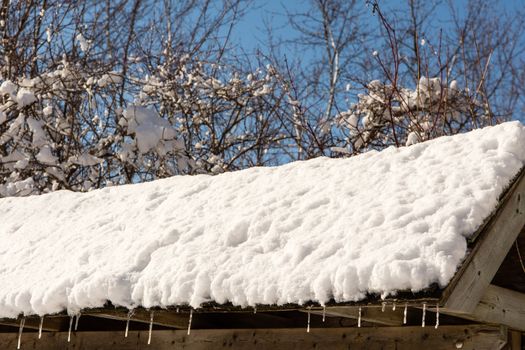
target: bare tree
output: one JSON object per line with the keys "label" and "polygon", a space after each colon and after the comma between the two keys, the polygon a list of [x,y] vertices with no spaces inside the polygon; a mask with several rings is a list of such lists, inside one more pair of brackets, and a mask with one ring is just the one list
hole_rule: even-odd
{"label": "bare tree", "polygon": [[[26,195],[64,189],[83,191],[115,184],[134,183],[179,174],[213,174],[255,166],[275,165],[299,159],[356,154],[393,145],[401,146],[504,121],[524,110],[524,42],[522,13],[491,15],[496,10],[488,0],[470,0],[460,12],[454,1],[429,3],[419,0],[407,0],[407,4],[385,12],[376,1],[311,0],[305,11],[283,13],[295,35],[281,40],[271,31],[267,48],[254,55],[246,54],[231,41],[235,25],[253,3],[247,0],[164,0],[160,1],[126,0],[48,0],[4,1],[0,5],[0,196]],[[435,6],[448,10],[448,22],[435,31]],[[290,55],[290,46],[302,55]]]}
{"label": "bare tree", "polygon": [[[453,2],[428,2],[416,0],[407,0],[406,4],[385,12],[377,1],[367,1],[368,16],[376,17],[377,26],[371,28],[362,17],[367,15],[359,12],[359,4],[335,0],[311,1],[311,10],[305,13],[289,13],[290,26],[296,29],[298,36],[293,42],[304,47],[314,47],[316,51],[325,53],[320,60],[315,56],[294,62],[294,67],[280,67],[293,90],[298,92],[294,102],[302,107],[301,130],[303,135],[311,131],[313,135],[299,149],[313,148],[317,151],[305,154],[307,158],[331,151],[335,154],[357,154],[372,148],[379,149],[392,145],[400,146],[493,124],[515,117],[522,101],[519,78],[524,55],[523,14],[519,12],[508,14],[487,0],[471,0],[461,9]],[[438,8],[447,22],[441,22],[436,30],[435,14]],[[278,55],[278,49],[272,49],[274,61],[284,61]]]}
{"label": "bare tree", "polygon": [[[137,0],[116,1],[79,1],[64,3],[57,1],[4,2],[1,14],[3,51],[0,118],[0,195],[25,195],[59,189],[86,190],[108,185],[143,181],[176,174],[219,172],[251,166],[276,163],[276,153],[271,149],[284,138],[279,132],[279,119],[275,117],[278,103],[273,99],[275,85],[280,83],[272,66],[246,74],[235,67],[229,44],[230,29],[243,11],[245,2],[239,0],[218,2],[208,0],[148,2]],[[139,15],[144,12],[151,13],[146,18]]]}

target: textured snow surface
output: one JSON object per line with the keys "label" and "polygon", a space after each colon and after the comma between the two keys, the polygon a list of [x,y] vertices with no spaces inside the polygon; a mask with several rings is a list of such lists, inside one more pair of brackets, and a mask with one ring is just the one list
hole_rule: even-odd
{"label": "textured snow surface", "polygon": [[126,109],[123,113],[124,118],[123,123],[127,124],[129,134],[135,134],[137,146],[141,154],[146,153],[153,148],[157,147],[162,140],[168,140],[175,139],[176,135],[175,131],[167,120],[161,118],[156,111],[140,106],[133,106]]}
{"label": "textured snow surface", "polygon": [[113,187],[82,194],[62,191],[40,196],[0,199],[0,316],[12,317],[18,314],[43,314],[101,306],[108,300],[118,305],[151,307],[191,303],[194,307],[211,300],[221,303],[229,301],[237,305],[301,303],[311,300],[322,302],[334,298],[338,301],[359,300],[367,292],[387,294],[400,290],[420,290],[435,282],[443,286],[448,283],[466,253],[466,240],[495,208],[499,196],[525,163],[525,127],[516,121],[452,137],[445,137],[403,148],[374,152],[347,159],[318,159],[272,168],[257,168],[215,176],[175,177],[143,184]]}

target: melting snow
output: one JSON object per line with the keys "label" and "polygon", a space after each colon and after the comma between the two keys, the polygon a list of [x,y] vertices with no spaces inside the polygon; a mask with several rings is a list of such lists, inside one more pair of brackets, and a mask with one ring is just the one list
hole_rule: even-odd
{"label": "melting snow", "polygon": [[236,305],[302,303],[311,300],[322,302],[334,298],[338,301],[359,300],[368,292],[386,294],[401,290],[420,290],[435,282],[443,286],[449,282],[466,253],[466,239],[496,207],[498,197],[525,162],[525,128],[518,121],[465,134],[441,138],[408,147],[369,153],[346,159],[321,158],[272,168],[256,168],[214,176],[175,177],[142,184],[108,188],[85,193],[62,191],[40,196],[0,199],[0,317],[14,317],[19,314],[48,314],[68,309],[71,313],[87,307],[101,307],[108,299],[115,304],[130,307],[141,305],[145,307],[190,304],[195,307],[206,301],[231,302]]}

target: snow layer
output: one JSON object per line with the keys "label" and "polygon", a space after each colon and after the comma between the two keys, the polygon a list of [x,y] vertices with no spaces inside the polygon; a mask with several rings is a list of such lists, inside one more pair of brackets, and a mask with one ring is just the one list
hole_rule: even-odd
{"label": "snow layer", "polygon": [[123,115],[124,119],[123,123],[127,124],[129,133],[135,135],[137,146],[141,154],[147,153],[150,150],[160,145],[161,141],[174,139],[177,136],[175,131],[167,120],[161,118],[154,110],[139,106],[132,106],[123,111]]}
{"label": "snow layer", "polygon": [[498,197],[525,163],[525,128],[518,121],[451,137],[445,137],[403,148],[374,152],[346,159],[321,158],[272,168],[257,168],[215,176],[174,177],[143,184],[107,188],[82,194],[62,191],[40,196],[0,199],[0,316],[13,317],[19,314],[47,314],[67,309],[72,313],[82,308],[102,306],[108,300],[122,306],[164,306],[188,303],[195,307],[206,301],[228,302],[238,305],[301,303],[311,300],[324,302],[333,297],[338,301],[360,300],[368,292],[386,294],[401,290],[420,290],[435,282],[443,286],[449,282],[466,253],[466,240],[495,208]]}

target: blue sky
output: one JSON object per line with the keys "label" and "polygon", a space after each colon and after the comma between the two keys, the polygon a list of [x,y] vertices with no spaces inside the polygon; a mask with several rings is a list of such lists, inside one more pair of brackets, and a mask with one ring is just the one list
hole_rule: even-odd
{"label": "blue sky", "polygon": [[[286,9],[290,12],[303,12],[310,7],[314,0],[253,0],[253,4],[248,10],[244,18],[239,22],[232,35],[232,42],[246,53],[251,54],[258,48],[265,52],[267,46],[265,24],[271,25],[274,30],[274,36],[285,39],[289,39],[297,35],[289,25],[286,15]],[[419,34],[426,42],[434,44],[438,41],[440,29],[447,29],[451,20],[451,16],[447,0],[422,0],[425,5],[430,6],[438,2],[430,16],[427,25]],[[397,21],[405,20],[409,17],[408,6],[408,0],[379,0],[382,11],[390,22],[395,28]],[[486,0],[487,10],[495,16],[500,16],[505,13],[516,16],[516,10],[523,10],[525,0]],[[289,61],[300,56],[302,65],[320,52],[289,46],[280,54],[286,55]],[[367,9],[366,0],[359,0],[366,14],[363,19],[371,30],[380,27],[377,15],[373,15],[371,5]],[[459,17],[464,17],[466,13],[465,8],[469,0],[451,0],[455,7]],[[514,114],[514,119],[522,116],[521,107],[519,107],[518,116]],[[370,51],[371,55],[374,46],[372,42]],[[372,75],[369,80],[376,79]],[[519,40],[525,40],[522,36]],[[379,48],[382,43],[378,42]],[[525,60],[525,56],[520,59]]]}
{"label": "blue sky", "polygon": [[[245,17],[240,21],[234,32],[233,41],[241,46],[245,51],[249,52],[258,47],[264,47],[264,41],[266,37],[265,30],[265,23],[270,24],[277,35],[284,38],[288,38],[293,34],[291,30],[287,25],[287,20],[285,14],[285,9],[291,12],[298,12],[303,11],[308,8],[309,0],[290,0],[286,1],[276,0],[254,0],[253,4],[247,12]],[[448,9],[445,3],[436,7],[433,19],[433,27],[436,31],[445,26],[449,16]],[[380,5],[384,13],[391,16],[394,22],[396,18],[392,14],[391,9],[401,9],[407,6],[408,0],[380,0]],[[516,8],[522,7],[525,3],[521,0],[495,0],[490,4],[500,9],[507,11],[511,11]],[[461,8],[466,5],[467,0],[454,0],[454,4],[458,7],[460,16],[462,14]],[[378,24],[376,16],[372,14],[370,6],[368,9],[370,24],[374,25]],[[366,0],[361,0],[363,8],[366,8]],[[428,2],[432,3],[436,0],[427,0]]]}
{"label": "blue sky", "polygon": [[[284,4],[278,0],[255,0],[252,8],[248,10],[244,18],[239,23],[236,29],[234,40],[238,42],[244,50],[251,51],[259,46],[264,46],[265,32],[265,23],[271,24],[273,28],[277,29],[280,35],[286,35],[286,18],[284,14]],[[286,8],[300,10],[305,8],[305,2],[298,0],[287,1]]]}

